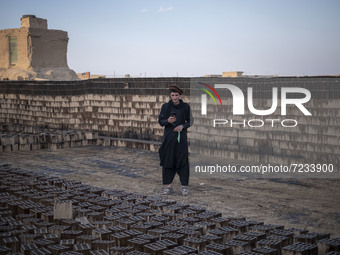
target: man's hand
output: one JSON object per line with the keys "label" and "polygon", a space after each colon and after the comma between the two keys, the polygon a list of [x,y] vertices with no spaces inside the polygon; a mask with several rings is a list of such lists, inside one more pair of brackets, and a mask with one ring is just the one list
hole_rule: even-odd
{"label": "man's hand", "polygon": [[183,129],[183,125],[181,125],[177,126],[174,130],[176,132],[181,132]]}
{"label": "man's hand", "polygon": [[174,123],[176,121],[176,117],[169,117],[168,120],[169,123]]}

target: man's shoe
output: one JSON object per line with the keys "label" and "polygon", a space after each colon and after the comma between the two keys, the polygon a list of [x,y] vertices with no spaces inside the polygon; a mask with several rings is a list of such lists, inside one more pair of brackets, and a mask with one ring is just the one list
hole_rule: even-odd
{"label": "man's shoe", "polygon": [[185,196],[189,195],[189,189],[186,187],[182,187],[181,192],[182,195]]}
{"label": "man's shoe", "polygon": [[173,188],[171,187],[166,187],[163,191],[162,195],[163,194],[164,195],[168,195],[173,192]]}

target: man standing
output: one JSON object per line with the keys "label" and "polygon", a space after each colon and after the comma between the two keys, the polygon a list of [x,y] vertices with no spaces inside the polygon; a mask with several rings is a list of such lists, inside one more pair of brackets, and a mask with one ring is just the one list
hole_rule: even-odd
{"label": "man standing", "polygon": [[181,191],[182,195],[188,195],[189,193],[188,187],[189,181],[189,168],[188,153],[187,130],[194,122],[189,104],[183,102],[180,97],[184,91],[177,86],[173,85],[169,87],[171,100],[167,103],[163,104],[158,119],[159,124],[164,127],[164,135],[162,140],[162,144],[159,150],[160,164],[162,167],[162,175],[163,185],[166,185],[163,192],[164,195],[168,195],[173,191],[172,184],[174,178],[177,172],[179,176],[182,187]]}

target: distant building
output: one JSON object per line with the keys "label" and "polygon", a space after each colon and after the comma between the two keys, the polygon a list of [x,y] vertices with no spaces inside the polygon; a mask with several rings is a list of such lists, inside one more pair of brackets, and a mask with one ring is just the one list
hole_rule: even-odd
{"label": "distant building", "polygon": [[106,75],[93,75],[89,72],[86,72],[82,73],[77,73],[78,78],[82,80],[91,79],[101,79],[106,78]]}
{"label": "distant building", "polygon": [[242,71],[230,71],[228,72],[224,72],[222,73],[222,77],[242,77],[243,73]]}
{"label": "distant building", "polygon": [[35,17],[34,15],[24,15],[21,19],[21,28],[0,30],[0,78],[13,80],[24,79],[37,79],[60,80],[74,80],[78,79],[76,73],[67,66],[67,52],[68,36],[67,32],[59,30],[51,30],[47,28],[47,20]]}

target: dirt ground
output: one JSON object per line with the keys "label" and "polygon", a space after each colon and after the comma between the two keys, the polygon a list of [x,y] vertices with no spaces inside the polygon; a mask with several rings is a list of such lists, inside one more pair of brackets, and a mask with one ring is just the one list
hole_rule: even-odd
{"label": "dirt ground", "polygon": [[[230,178],[222,175],[212,175],[191,171],[190,182],[190,195],[184,198],[180,193],[180,185],[177,176],[174,182],[175,192],[167,198],[189,204],[199,205],[211,210],[221,211],[224,217],[233,216],[243,216],[250,220],[260,221],[269,224],[283,225],[286,229],[291,228],[307,229],[311,232],[330,233],[332,238],[340,236],[340,184],[339,179],[285,179],[281,178],[269,179],[260,179],[248,178],[247,176]],[[0,154],[0,163],[11,163],[12,167],[40,171],[68,179],[77,180],[90,185],[110,189],[121,189],[126,191],[148,195],[160,195],[162,189],[161,180],[161,170],[157,153],[148,151],[126,148],[92,146],[88,147],[53,150],[43,150]]]}

